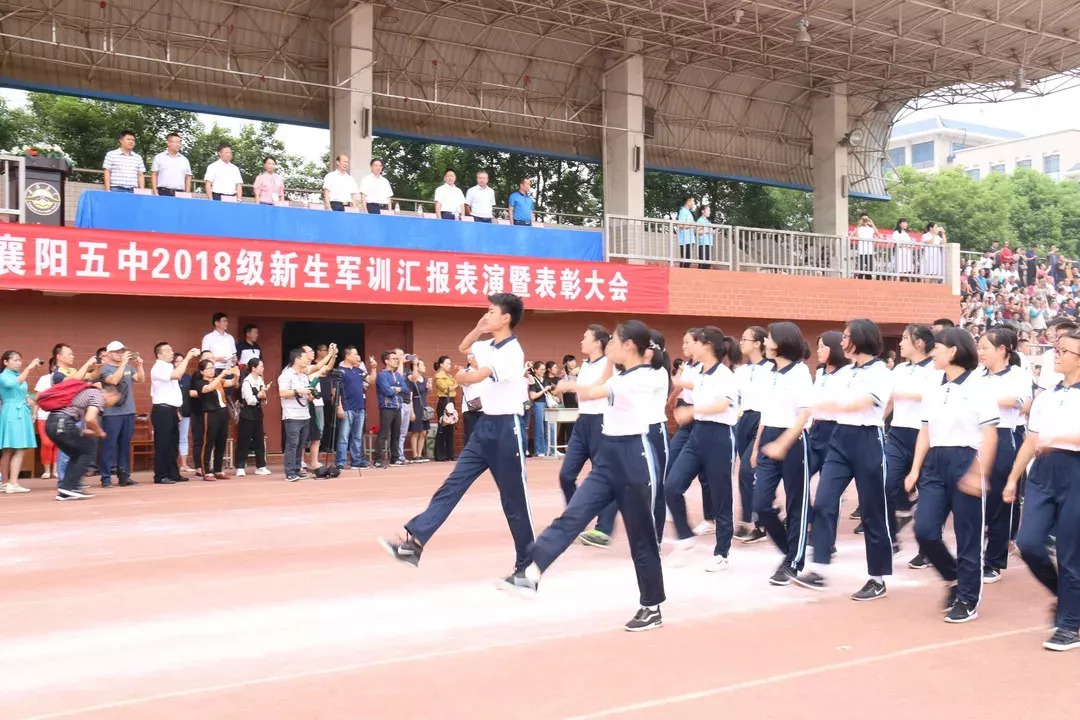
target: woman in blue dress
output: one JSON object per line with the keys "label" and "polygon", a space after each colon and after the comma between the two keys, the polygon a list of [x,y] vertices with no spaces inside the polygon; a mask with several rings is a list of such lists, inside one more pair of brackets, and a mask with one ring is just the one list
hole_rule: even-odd
{"label": "woman in blue dress", "polygon": [[0,476],[6,480],[2,490],[6,493],[20,493],[29,491],[19,484],[18,480],[22,467],[25,450],[38,447],[33,427],[33,418],[28,398],[27,376],[42,362],[36,357],[24,369],[21,355],[17,351],[9,350],[2,355],[3,370],[0,374],[0,446]]}

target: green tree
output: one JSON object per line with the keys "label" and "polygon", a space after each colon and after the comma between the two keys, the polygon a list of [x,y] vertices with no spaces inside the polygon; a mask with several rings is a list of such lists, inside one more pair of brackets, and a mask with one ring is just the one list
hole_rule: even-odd
{"label": "green tree", "polygon": [[0,150],[9,150],[35,140],[36,130],[36,121],[32,114],[21,108],[12,108],[8,106],[4,99],[0,97]]}

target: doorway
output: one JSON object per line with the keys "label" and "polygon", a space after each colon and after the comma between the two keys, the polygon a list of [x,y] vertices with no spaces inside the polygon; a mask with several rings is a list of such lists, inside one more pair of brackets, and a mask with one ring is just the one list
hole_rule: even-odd
{"label": "doorway", "polygon": [[281,358],[283,367],[287,366],[289,353],[293,349],[306,345],[315,348],[320,344],[336,343],[339,349],[339,356],[334,365],[341,360],[343,349],[348,346],[355,346],[363,358],[365,350],[365,327],[364,323],[348,322],[299,321],[284,321],[282,327]]}

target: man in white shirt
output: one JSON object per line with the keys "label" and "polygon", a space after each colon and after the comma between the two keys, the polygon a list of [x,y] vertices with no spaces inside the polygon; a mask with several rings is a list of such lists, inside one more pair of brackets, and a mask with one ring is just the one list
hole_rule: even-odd
{"label": "man in white shirt", "polygon": [[150,418],[154,433],[154,483],[159,484],[171,484],[187,480],[181,476],[178,465],[179,443],[179,412],[183,402],[179,380],[184,375],[191,360],[199,355],[200,351],[196,347],[189,350],[183,363],[174,367],[173,360],[176,354],[168,343],[160,342],[154,348],[156,360],[151,370],[151,392],[152,406]]}
{"label": "man in white shirt", "polygon": [[175,196],[175,192],[190,192],[193,174],[188,159],[180,153],[181,139],[177,133],[169,133],[166,140],[167,149],[154,157],[151,169],[151,186],[154,194],[162,196]]}
{"label": "man in white shirt", "polygon": [[439,186],[436,190],[434,196],[435,214],[443,220],[455,220],[459,218],[465,204],[465,198],[462,192],[456,186],[456,172],[451,168],[444,172],[444,185]]}
{"label": "man in white shirt", "polygon": [[359,183],[360,202],[368,214],[380,214],[384,209],[389,211],[392,195],[392,189],[388,180],[382,175],[383,167],[382,161],[378,159],[373,159],[370,165],[371,173],[363,178]]}
{"label": "man in white shirt", "polygon": [[238,199],[242,196],[242,177],[239,169],[232,162],[232,147],[227,143],[221,143],[218,148],[218,159],[208,166],[205,176],[205,193],[214,200],[220,200],[224,196],[234,197]]}
{"label": "man in white shirt", "polygon": [[313,396],[308,373],[310,366],[310,359],[303,349],[298,348],[290,351],[289,364],[278,377],[278,383],[284,430],[283,464],[287,482],[294,482],[308,476],[302,471],[302,459],[304,450],[308,444],[310,415],[308,404]]}
{"label": "man in white shirt", "polygon": [[213,330],[205,335],[202,341],[201,350],[210,352],[217,374],[235,363],[237,351],[234,338],[227,333],[228,325],[228,318],[225,313],[214,313],[212,320]]}
{"label": "man in white shirt", "polygon": [[133,193],[136,187],[142,189],[145,185],[145,165],[140,155],[133,150],[135,143],[135,136],[131,131],[123,130],[119,136],[119,147],[108,152],[103,161],[104,175],[104,187],[107,192],[116,192]]}
{"label": "man in white shirt", "polygon": [[325,176],[323,186],[323,194],[325,209],[342,212],[346,206],[359,207],[360,190],[355,180],[349,173],[349,159],[347,155],[341,154],[336,157],[336,169]]}
{"label": "man in white shirt", "polygon": [[475,222],[492,223],[493,210],[495,203],[495,194],[493,189],[488,186],[488,173],[481,171],[476,174],[477,184],[469,189],[465,197],[465,213],[473,217]]}

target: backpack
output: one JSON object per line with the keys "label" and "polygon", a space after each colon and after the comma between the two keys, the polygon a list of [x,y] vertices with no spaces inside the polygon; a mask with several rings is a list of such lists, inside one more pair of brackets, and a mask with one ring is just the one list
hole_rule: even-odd
{"label": "backpack", "polygon": [[51,412],[61,410],[70,406],[77,395],[84,390],[93,387],[92,384],[79,380],[69,379],[58,383],[39,393],[37,400],[38,407],[44,411]]}

